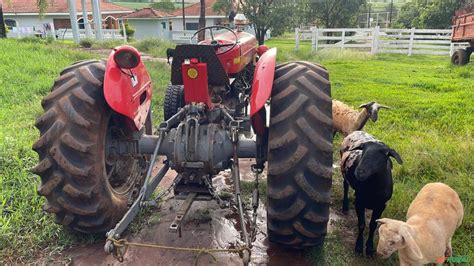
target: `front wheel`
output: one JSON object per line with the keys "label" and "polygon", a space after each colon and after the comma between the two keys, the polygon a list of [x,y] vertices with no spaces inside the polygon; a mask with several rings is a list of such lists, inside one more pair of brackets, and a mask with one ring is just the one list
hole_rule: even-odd
{"label": "front wheel", "polygon": [[451,60],[452,64],[461,66],[464,65],[468,64],[470,60],[470,54],[467,50],[463,49],[457,49],[452,56]]}
{"label": "front wheel", "polygon": [[323,68],[306,62],[298,62],[279,65],[276,69],[271,101],[271,113],[269,133],[268,168],[268,176],[267,183],[268,187],[267,216],[268,233],[270,241],[292,248],[298,249],[321,244],[327,232],[327,224],[329,217],[329,209],[332,178],[332,103],[327,71]]}
{"label": "front wheel", "polygon": [[[147,166],[146,157],[137,157],[130,155],[121,155],[114,152],[115,140],[132,138],[134,131],[129,127],[130,123],[126,118],[112,111],[104,99],[103,88],[105,61],[81,61],[62,71],[60,77],[56,80],[50,93],[41,102],[45,112],[37,120],[36,125],[41,135],[32,148],[39,154],[39,163],[32,171],[41,177],[41,185],[37,192],[48,199],[43,209],[56,215],[56,222],[76,231],[90,233],[105,232],[114,226],[123,216],[131,202],[137,197],[144,178],[144,172]],[[145,128],[146,134],[151,134],[151,121],[149,116]]]}

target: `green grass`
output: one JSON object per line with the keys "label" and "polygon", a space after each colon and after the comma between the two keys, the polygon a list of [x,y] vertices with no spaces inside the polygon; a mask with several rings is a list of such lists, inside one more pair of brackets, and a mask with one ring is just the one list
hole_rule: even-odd
{"label": "green grass", "polygon": [[[464,206],[465,216],[461,228],[457,230],[453,240],[453,247],[455,256],[468,256],[474,260],[473,226],[474,222],[473,202],[474,190],[474,135],[474,64],[458,67],[451,66],[449,56],[412,56],[388,54],[373,55],[356,51],[333,49],[328,49],[315,53],[310,52],[309,44],[303,45],[301,50],[294,51],[294,42],[278,39],[267,42],[270,47],[275,46],[279,48],[278,58],[280,62],[301,59],[321,63],[329,70],[332,87],[332,97],[355,106],[371,101],[375,101],[390,106],[392,110],[383,110],[379,115],[379,121],[375,123],[369,122],[365,129],[399,152],[404,161],[402,166],[394,165],[394,194],[382,216],[405,220],[407,208],[422,186],[430,182],[444,182],[457,191]],[[334,174],[333,199],[333,207],[338,210],[342,203],[342,178],[339,171]],[[334,247],[334,243],[330,243],[326,252],[333,252],[331,256],[338,257],[340,247]],[[354,243],[344,243],[344,253],[352,254]],[[345,262],[351,261],[356,264],[366,264],[365,260],[350,256]],[[340,239],[345,232],[335,232],[330,238]],[[335,140],[335,152],[342,139],[338,136]],[[351,230],[356,230],[356,224],[353,224]],[[336,151],[334,159],[339,159]]]}
{"label": "green grass", "polygon": [[[38,137],[39,133],[34,126],[35,120],[42,112],[40,101],[49,91],[60,70],[75,61],[98,57],[94,54],[79,52],[59,46],[23,41],[19,42],[14,40],[0,40],[0,107],[0,118],[2,122],[0,129],[0,215],[0,261],[8,261],[25,262],[35,258],[39,253],[46,254],[56,254],[65,247],[75,243],[87,243],[104,236],[80,236],[68,234],[59,226],[55,224],[52,217],[44,214],[41,207],[45,199],[35,194],[40,179],[31,173],[30,169],[37,163],[37,154],[31,150],[31,146]],[[163,92],[169,80],[169,67],[165,64],[157,62],[146,62],[154,85],[153,118],[156,123],[162,119],[162,112]]]}
{"label": "green grass", "polygon": [[[345,50],[324,50],[318,53],[311,53],[308,44],[303,44],[301,51],[294,51],[294,44],[289,40],[274,39],[266,43],[271,47],[276,45],[279,49],[278,58],[279,62],[302,59],[322,63],[330,72],[333,97],[355,106],[373,100],[394,108],[380,112],[378,123],[369,122],[365,129],[398,151],[404,160],[404,165],[394,165],[395,192],[383,216],[399,219],[404,219],[408,205],[422,186],[428,182],[440,181],[449,184],[459,193],[465,209],[465,217],[462,227],[457,231],[453,240],[454,255],[474,257],[473,231],[474,218],[472,201],[474,160],[474,63],[463,67],[452,67],[448,57],[392,55],[386,54],[374,56],[364,53]],[[0,129],[0,214],[0,257],[3,262],[26,262],[36,258],[40,254],[57,254],[65,247],[79,243],[88,243],[104,236],[79,236],[69,234],[53,222],[53,217],[43,214],[41,207],[44,200],[35,193],[40,179],[28,171],[37,163],[37,155],[31,149],[32,144],[39,137],[34,125],[35,119],[42,113],[40,101],[49,91],[60,70],[78,60],[96,57],[100,55],[71,50],[69,45],[50,43],[37,43],[30,41],[0,40],[0,118],[2,122]],[[323,248],[315,249],[308,253],[309,261],[315,264],[369,264],[370,260],[355,258],[352,253],[354,243],[347,242],[345,230],[356,230],[356,225],[348,226],[341,223],[334,232],[330,234]],[[168,85],[170,69],[165,63],[146,63],[154,83],[153,114],[155,125],[162,119],[163,90]],[[340,209],[342,199],[341,177],[337,170],[334,176],[333,197],[333,208]],[[335,151],[342,138],[338,137],[335,141]],[[392,258],[388,263],[396,263],[396,258]],[[154,48],[153,43],[144,46]]]}

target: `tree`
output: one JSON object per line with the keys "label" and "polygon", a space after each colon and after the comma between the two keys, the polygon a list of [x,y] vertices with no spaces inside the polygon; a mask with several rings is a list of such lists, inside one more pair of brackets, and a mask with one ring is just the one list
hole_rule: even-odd
{"label": "tree", "polygon": [[472,0],[415,0],[406,4],[402,7],[400,17],[397,21],[397,25],[408,28],[414,27],[421,28],[449,28],[451,25],[451,20],[454,15],[455,11],[459,9]]}
{"label": "tree", "polygon": [[214,11],[220,14],[227,15],[231,12],[233,7],[232,2],[234,1],[230,0],[217,0],[213,5],[212,7],[213,11]]}
{"label": "tree", "polygon": [[322,1],[306,0],[306,4],[308,5],[307,10],[306,16],[308,21],[313,21],[322,26],[326,28],[334,28],[349,27],[357,25],[358,15],[362,9],[366,6],[366,0],[326,0]]}
{"label": "tree", "polygon": [[3,9],[1,1],[0,4],[0,38],[6,38],[6,29],[3,16]]}
{"label": "tree", "polygon": [[277,34],[282,32],[291,24],[294,10],[298,1],[272,0],[240,0],[240,6],[242,11],[253,26],[259,45],[264,44],[264,38],[268,30],[272,30],[272,34]]}
{"label": "tree", "polygon": [[167,11],[172,11],[176,9],[174,3],[169,0],[161,0],[160,2],[156,2],[151,4],[151,7],[157,9],[159,9]]}

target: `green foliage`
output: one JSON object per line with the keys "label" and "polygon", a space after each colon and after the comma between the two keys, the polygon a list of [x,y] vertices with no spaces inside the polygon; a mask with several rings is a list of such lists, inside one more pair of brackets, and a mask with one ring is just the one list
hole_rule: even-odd
{"label": "green foliage", "polygon": [[308,22],[315,22],[319,25],[326,28],[331,28],[352,27],[357,24],[357,19],[358,15],[361,10],[366,4],[366,0],[333,0],[319,1],[305,0],[306,8],[305,7],[306,13],[305,14]]}
{"label": "green foliage", "polygon": [[270,29],[277,35],[282,33],[286,27],[290,25],[292,21],[291,19],[294,15],[293,13],[298,2],[281,0],[242,0],[240,2],[242,11],[253,26],[255,30],[257,39],[260,45],[264,43],[264,37],[267,31]]}
{"label": "green foliage", "polygon": [[147,53],[152,55],[156,57],[160,57],[162,58],[166,57],[166,49],[169,48],[174,48],[176,44],[173,43],[163,39],[153,38],[147,38],[149,39],[144,39],[134,42],[131,43],[131,45],[138,49],[141,52]]}
{"label": "green foliage", "polygon": [[402,7],[399,19],[397,19],[396,23],[398,27],[411,28],[411,27],[422,28],[450,28],[451,24],[451,20],[454,15],[455,11],[471,1],[472,0],[429,0],[431,1],[423,0],[413,0],[412,2],[408,2]]}
{"label": "green foliage", "polygon": [[95,41],[93,39],[87,38],[85,39],[81,39],[79,43],[79,46],[85,48],[91,48],[93,45]]}
{"label": "green foliage", "polygon": [[160,2],[152,3],[151,6],[152,7],[156,9],[159,9],[167,11],[172,11],[176,9],[174,3],[169,0],[161,0]]}
{"label": "green foliage", "polygon": [[[127,38],[127,40],[131,40],[132,39],[135,32],[135,28],[134,28],[127,23],[125,23],[125,30]],[[123,27],[121,27],[120,33],[123,37],[124,36]]]}
{"label": "green foliage", "polygon": [[227,15],[231,12],[232,8],[232,0],[217,0],[212,7],[213,11],[214,11],[220,14]]}

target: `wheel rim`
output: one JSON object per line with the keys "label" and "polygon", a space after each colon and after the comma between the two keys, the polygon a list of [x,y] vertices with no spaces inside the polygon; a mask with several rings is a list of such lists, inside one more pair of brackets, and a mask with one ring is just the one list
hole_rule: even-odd
{"label": "wheel rim", "polygon": [[143,175],[143,165],[144,161],[139,158],[135,158],[130,154],[124,155],[120,155],[117,153],[119,140],[128,139],[132,138],[133,131],[129,129],[114,115],[112,115],[109,120],[106,132],[105,141],[105,166],[107,177],[107,181],[110,188],[117,194],[126,195],[133,189]]}
{"label": "wheel rim", "polygon": [[456,54],[453,59],[454,59],[453,62],[454,60],[454,64],[457,64],[455,65],[459,64],[459,56]]}

